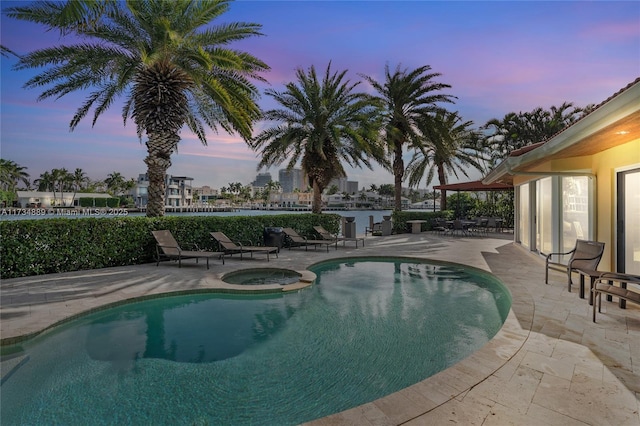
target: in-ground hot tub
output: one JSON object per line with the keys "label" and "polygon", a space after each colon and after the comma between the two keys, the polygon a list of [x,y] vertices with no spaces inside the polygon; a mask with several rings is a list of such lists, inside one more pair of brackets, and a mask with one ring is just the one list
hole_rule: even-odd
{"label": "in-ground hot tub", "polygon": [[221,280],[228,284],[246,286],[282,286],[282,291],[287,291],[287,289],[296,289],[310,285],[315,281],[316,275],[310,271],[298,271],[280,268],[251,268],[230,272],[222,276]]}

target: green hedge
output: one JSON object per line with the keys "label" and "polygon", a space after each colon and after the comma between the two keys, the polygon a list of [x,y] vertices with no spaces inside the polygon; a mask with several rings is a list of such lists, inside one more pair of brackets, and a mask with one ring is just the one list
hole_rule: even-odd
{"label": "green hedge", "polygon": [[221,231],[234,241],[262,242],[264,227],[292,227],[303,235],[314,238],[313,225],[321,225],[333,233],[339,230],[341,216],[333,214],[287,214],[267,216],[167,216],[159,218],[133,217],[101,218],[64,218],[6,221],[0,222],[0,233],[2,240],[0,248],[0,276],[5,279],[16,277],[137,264],[152,262],[155,256],[155,242],[151,230],[169,229],[181,245],[187,246],[196,243],[201,249],[216,250],[216,244],[208,233],[212,231]]}
{"label": "green hedge", "polygon": [[424,220],[427,222],[421,225],[421,231],[428,231],[432,230],[431,221],[435,218],[444,218],[447,220],[451,220],[454,216],[454,212],[449,210],[443,211],[434,211],[392,211],[393,233],[397,234],[410,232],[410,226],[406,222],[410,220]]}
{"label": "green hedge", "polygon": [[78,200],[80,207],[110,207],[114,208],[120,206],[120,198],[99,198],[83,197],[79,197]]}

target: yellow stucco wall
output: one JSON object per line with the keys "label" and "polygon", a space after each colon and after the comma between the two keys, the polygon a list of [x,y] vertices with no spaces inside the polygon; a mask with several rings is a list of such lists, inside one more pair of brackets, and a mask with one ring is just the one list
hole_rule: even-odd
{"label": "yellow stucco wall", "polygon": [[[616,222],[615,218],[616,200],[616,172],[633,168],[640,167],[640,138],[623,145],[603,151],[595,155],[555,160],[544,163],[536,167],[535,171],[542,172],[583,171],[589,172],[596,176],[596,214],[595,237],[598,241],[605,242],[605,252],[599,267],[600,270],[614,270],[615,260],[615,241]],[[539,179],[543,176],[515,175],[514,180],[514,186],[533,180]]]}
{"label": "yellow stucco wall", "polygon": [[605,242],[605,252],[599,270],[615,270],[616,196],[616,172],[640,166],[640,138],[630,143],[604,151],[592,157],[592,167],[597,179],[597,191],[596,218],[597,240]]}

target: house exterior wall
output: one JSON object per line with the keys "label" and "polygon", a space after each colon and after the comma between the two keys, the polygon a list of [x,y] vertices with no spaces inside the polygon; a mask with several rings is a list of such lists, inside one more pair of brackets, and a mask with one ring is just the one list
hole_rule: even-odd
{"label": "house exterior wall", "polygon": [[[530,171],[537,172],[546,172],[550,174],[557,172],[584,172],[595,176],[593,209],[594,219],[594,226],[593,239],[605,243],[605,251],[599,267],[600,270],[615,270],[616,256],[616,172],[640,166],[640,138],[627,143],[592,155],[554,160],[539,165]],[[545,176],[519,175],[514,175],[514,186],[518,186],[527,182],[538,181]],[[564,201],[560,198],[555,198],[554,203],[560,203]],[[534,214],[536,208],[530,208],[530,214]]]}

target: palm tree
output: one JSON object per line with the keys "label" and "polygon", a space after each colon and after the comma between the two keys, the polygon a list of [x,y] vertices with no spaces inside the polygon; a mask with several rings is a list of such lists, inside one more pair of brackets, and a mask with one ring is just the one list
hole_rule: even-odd
{"label": "palm tree", "polygon": [[388,153],[392,160],[392,171],[394,175],[394,182],[395,210],[401,210],[402,187],[405,171],[403,156],[405,145],[410,149],[420,149],[422,141],[416,127],[423,117],[435,111],[437,102],[452,102],[453,96],[442,94],[440,90],[452,87],[447,84],[434,82],[433,79],[442,75],[438,73],[430,73],[431,67],[426,65],[411,71],[397,67],[393,73],[390,71],[388,63],[385,67],[385,82],[379,82],[368,76],[363,76],[373,87],[378,92],[380,101],[384,103],[385,117],[384,131]]}
{"label": "palm tree", "polygon": [[25,171],[26,167],[22,166],[11,160],[7,160],[0,158],[0,186],[2,190],[14,192],[20,182],[22,182],[26,187],[30,187],[29,174]]}
{"label": "palm tree", "polygon": [[60,193],[60,204],[64,206],[64,191],[68,188],[70,183],[72,179],[70,174],[66,168],[56,169],[52,169],[51,174],[52,185],[54,198],[54,203],[57,205],[56,189],[58,189]]}
{"label": "palm tree", "polygon": [[82,189],[87,182],[88,182],[88,178],[83,170],[79,168],[76,168],[71,176],[74,192],[72,199],[72,205],[78,190]]}
{"label": "palm tree", "polygon": [[275,191],[279,191],[281,189],[281,185],[280,182],[274,181],[269,181],[264,187],[262,193],[264,198],[267,205],[270,203],[270,198],[271,194]]}
{"label": "palm tree", "polygon": [[262,149],[262,160],[258,167],[279,165],[288,160],[287,168],[292,168],[299,162],[313,189],[313,213],[321,213],[321,194],[332,179],[346,176],[341,160],[346,161],[351,167],[360,167],[362,163],[371,169],[370,158],[383,160],[383,151],[377,141],[380,121],[375,102],[370,96],[354,91],[360,83],[352,83],[344,78],[347,71],[332,73],[330,62],[320,82],[313,66],[306,72],[299,67],[296,71],[297,82],[286,83],[286,90],[282,92],[269,89],[265,92],[274,99],[282,108],[269,110],[264,115],[265,119],[279,122],[272,127],[264,130],[255,137],[251,145],[255,150]]}
{"label": "palm tree", "polygon": [[594,106],[590,105],[584,108],[576,107],[571,103],[565,102],[558,107],[552,105],[549,111],[539,107],[529,112],[511,112],[505,115],[501,120],[496,118],[489,120],[482,128],[491,131],[485,137],[483,143],[491,154],[491,158],[485,167],[486,171],[493,169],[495,165],[508,156],[511,151],[533,144],[546,141],[563,129],[578,120],[585,114],[593,110]]}
{"label": "palm tree", "polygon": [[125,179],[121,173],[115,171],[110,173],[104,181],[107,187],[107,189],[111,194],[115,196],[120,195],[123,189],[125,183]]}
{"label": "palm tree", "polygon": [[[451,112],[441,109],[433,115],[427,116],[417,125],[424,139],[424,143],[420,151],[415,153],[407,169],[409,180],[409,186],[417,186],[427,172],[426,181],[428,187],[437,173],[439,185],[447,184],[447,176],[452,174],[458,178],[458,171],[467,177],[469,166],[482,171],[480,147],[478,142],[479,138],[477,132],[470,128],[474,124],[470,121],[463,122],[458,112]],[[445,193],[443,189],[441,199],[441,210],[446,210],[446,200]]]}
{"label": "palm tree", "polygon": [[53,178],[49,171],[45,171],[45,172],[41,174],[39,178],[34,181],[34,185],[35,184],[38,191],[51,191],[54,185]]}
{"label": "palm tree", "polygon": [[260,25],[251,23],[229,23],[212,26],[211,22],[229,9],[229,0],[193,0],[83,1],[69,0],[63,3],[43,1],[9,8],[5,11],[10,17],[38,23],[82,39],[82,43],[37,50],[21,57],[15,66],[17,70],[46,67],[44,71],[27,81],[26,88],[50,86],[38,99],[55,98],[89,87],[95,87],[69,123],[72,131],[93,108],[93,124],[120,96],[125,99],[122,115],[124,120],[134,119],[140,140],[146,134],[148,155],[145,159],[149,178],[147,217],[164,215],[165,175],[180,139],[179,132],[185,125],[206,145],[205,125],[217,132],[219,128],[229,133],[237,133],[247,141],[251,139],[253,123],[261,114],[256,101],[259,92],[251,80],[265,80],[258,74],[268,69],[267,65],[252,55],[227,47],[231,42],[259,35]]}

